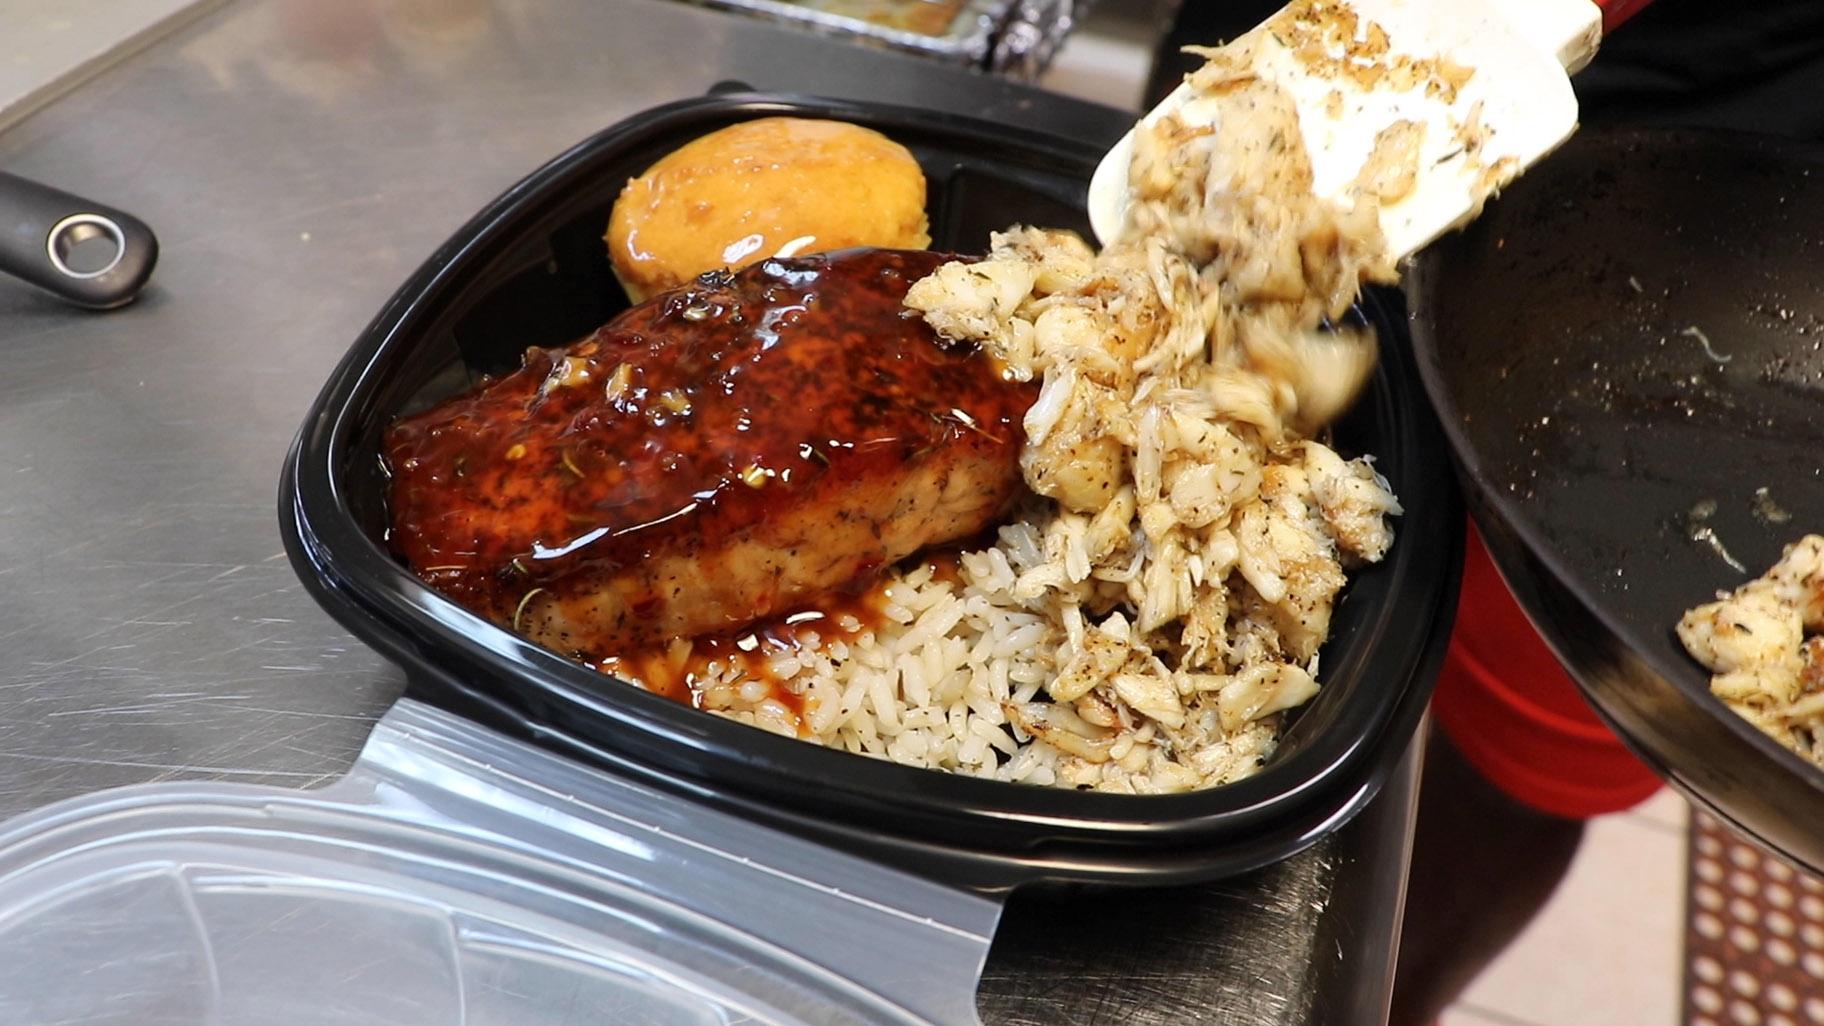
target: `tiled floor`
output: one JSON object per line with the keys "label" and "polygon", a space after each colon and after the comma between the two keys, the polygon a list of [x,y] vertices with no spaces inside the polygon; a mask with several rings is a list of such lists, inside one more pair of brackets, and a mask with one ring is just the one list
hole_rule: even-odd
{"label": "tiled floor", "polygon": [[1636,809],[1591,821],[1570,872],[1541,913],[1513,945],[1496,960],[1443,1017],[1441,1026],[1679,1026],[1685,906],[1687,804],[1667,788]]}

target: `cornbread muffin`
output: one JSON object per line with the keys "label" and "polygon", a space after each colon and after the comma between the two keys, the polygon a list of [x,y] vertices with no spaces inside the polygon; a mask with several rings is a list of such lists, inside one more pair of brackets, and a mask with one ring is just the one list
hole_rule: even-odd
{"label": "cornbread muffin", "polygon": [[736,269],[763,259],[860,246],[917,249],[928,247],[924,176],[907,149],[875,131],[842,122],[776,117],[737,124],[691,141],[627,183],[612,211],[607,239],[615,273],[634,302],[720,267]]}

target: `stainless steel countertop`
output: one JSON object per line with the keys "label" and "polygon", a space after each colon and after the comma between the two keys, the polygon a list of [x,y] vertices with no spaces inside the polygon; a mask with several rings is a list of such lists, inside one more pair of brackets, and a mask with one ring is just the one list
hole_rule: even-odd
{"label": "stainless steel countertop", "polygon": [[[311,398],[354,336],[398,284],[475,209],[546,158],[625,115],[736,78],[758,87],[900,101],[1112,140],[1122,116],[995,81],[681,5],[630,0],[243,0],[208,13],[0,135],[0,166],[137,213],[160,233],[163,255],[151,287],[132,308],[89,314],[0,279],[0,818],[105,786],[197,776],[309,788],[346,771],[376,718],[402,692],[403,676],[314,607],[281,554],[273,500],[280,460]],[[1385,1009],[1415,790],[1415,760],[1409,755],[1386,794],[1352,825],[1305,854],[1236,882],[1151,895],[1014,897],[981,989],[988,1024],[1374,1022]]]}

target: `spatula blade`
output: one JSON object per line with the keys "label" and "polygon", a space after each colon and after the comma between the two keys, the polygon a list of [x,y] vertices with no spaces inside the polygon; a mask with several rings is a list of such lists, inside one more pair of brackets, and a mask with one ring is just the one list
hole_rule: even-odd
{"label": "spatula blade", "polygon": [[[1566,71],[1586,64],[1600,37],[1600,8],[1587,0],[1299,0],[1255,30],[1266,35],[1253,66],[1255,73],[1286,88],[1299,109],[1302,133],[1312,159],[1316,193],[1347,205],[1354,201],[1358,175],[1382,131],[1403,120],[1423,125],[1417,149],[1417,172],[1410,190],[1381,202],[1380,222],[1391,253],[1403,257],[1479,213],[1482,198],[1561,144],[1576,128],[1577,106]],[[1105,158],[1089,186],[1091,224],[1104,243],[1118,237],[1124,225],[1127,199],[1126,177],[1133,146],[1131,132]],[[1200,115],[1189,86],[1181,86],[1141,121],[1144,126],[1173,110],[1194,123]],[[1415,61],[1433,70],[1428,74],[1411,74]]]}

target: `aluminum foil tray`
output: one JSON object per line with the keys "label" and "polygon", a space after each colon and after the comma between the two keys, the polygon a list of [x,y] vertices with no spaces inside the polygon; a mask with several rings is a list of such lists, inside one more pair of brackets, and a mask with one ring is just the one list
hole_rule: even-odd
{"label": "aluminum foil tray", "polygon": [[742,12],[846,39],[1025,78],[1037,77],[1070,29],[1081,6],[1081,0],[689,0],[703,6]]}

